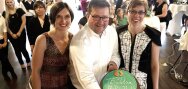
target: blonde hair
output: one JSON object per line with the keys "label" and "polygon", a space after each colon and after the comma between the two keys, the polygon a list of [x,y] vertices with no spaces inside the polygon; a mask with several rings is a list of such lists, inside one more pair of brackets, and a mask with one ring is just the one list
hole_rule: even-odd
{"label": "blonde hair", "polygon": [[[6,0],[5,1],[5,21],[8,29],[9,25],[8,27],[9,17],[9,9],[6,3]],[[15,1],[13,0],[12,1],[14,5],[14,9],[16,9],[15,6]]]}

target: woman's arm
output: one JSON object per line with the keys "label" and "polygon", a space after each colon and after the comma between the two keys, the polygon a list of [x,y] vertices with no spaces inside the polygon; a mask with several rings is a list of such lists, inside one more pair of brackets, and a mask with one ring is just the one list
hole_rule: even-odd
{"label": "woman's arm", "polygon": [[7,45],[7,29],[6,25],[5,20],[4,18],[0,16],[1,22],[2,22],[1,29],[3,32],[3,37],[4,41],[1,45],[0,43],[0,49],[6,47]]}
{"label": "woman's arm", "polygon": [[162,10],[162,14],[156,16],[160,17],[158,18],[165,17],[166,17],[168,9],[168,5],[166,4],[164,4]]}
{"label": "woman's arm", "polygon": [[21,20],[22,18],[22,23],[19,30],[16,34],[19,38],[22,32],[25,27],[26,23],[26,18],[25,13],[23,16],[22,14]]}
{"label": "woman's arm", "polygon": [[32,62],[32,69],[31,78],[32,88],[35,89],[41,89],[41,84],[40,73],[43,62],[43,58],[46,47],[46,39],[44,35],[41,35],[37,38],[36,43],[33,51]]}
{"label": "woman's arm", "polygon": [[151,69],[152,79],[153,85],[153,89],[158,89],[159,77],[159,55],[160,47],[154,43],[152,43],[152,51],[151,64]]}
{"label": "woman's arm", "polygon": [[3,39],[4,37],[4,44],[3,42],[2,47],[6,47],[7,45],[7,32],[4,32]]}
{"label": "woman's arm", "polygon": [[3,31],[3,36],[4,42],[1,46],[1,48],[3,48],[7,46],[7,30],[5,22],[4,18],[3,21],[1,22],[3,22],[1,31],[2,29]]}

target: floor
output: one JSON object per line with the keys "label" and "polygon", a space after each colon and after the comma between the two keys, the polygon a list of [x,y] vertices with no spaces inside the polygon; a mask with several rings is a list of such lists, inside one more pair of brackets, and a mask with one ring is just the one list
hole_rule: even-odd
{"label": "floor", "polygon": [[[181,53],[181,51],[178,51],[178,45],[174,39],[176,39],[180,37],[171,36],[167,34],[165,33],[167,32],[162,32],[161,40],[162,42],[162,46],[160,50],[160,76],[159,85],[159,89],[188,89],[188,81],[186,84],[181,82],[182,78],[183,79],[187,81],[188,77],[188,67],[187,69],[183,74],[183,72],[186,66],[187,63],[188,65],[188,52],[186,51],[184,51],[184,52],[180,58],[181,60],[182,58],[181,64],[179,60],[177,63],[178,66],[174,69],[177,71],[169,71],[172,69],[171,65],[173,65]],[[175,43],[175,45],[173,46],[171,45]]]}

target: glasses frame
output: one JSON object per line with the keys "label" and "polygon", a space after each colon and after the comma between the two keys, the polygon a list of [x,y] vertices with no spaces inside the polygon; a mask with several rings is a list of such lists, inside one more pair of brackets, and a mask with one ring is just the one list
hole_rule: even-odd
{"label": "glasses frame", "polygon": [[134,15],[138,14],[139,15],[145,15],[146,13],[146,11],[140,11],[132,10],[128,10],[129,13]]}
{"label": "glasses frame", "polygon": [[93,20],[98,21],[103,20],[101,21],[105,21],[103,22],[109,21],[109,17],[105,16],[92,15],[90,14],[93,19]]}

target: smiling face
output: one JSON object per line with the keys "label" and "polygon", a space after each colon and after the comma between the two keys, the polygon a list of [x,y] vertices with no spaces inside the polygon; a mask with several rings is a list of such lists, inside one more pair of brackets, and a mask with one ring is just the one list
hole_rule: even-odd
{"label": "smiling face", "polygon": [[89,13],[88,23],[89,27],[97,34],[102,34],[102,33],[106,28],[108,26],[109,20],[109,8],[107,7],[101,7],[103,8],[99,7],[93,7],[91,10],[90,15]]}
{"label": "smiling face", "polygon": [[128,18],[127,16],[129,24],[136,25],[134,26],[139,25],[141,25],[145,16],[146,10],[145,12],[145,7],[143,6],[137,6],[133,8],[130,8],[128,11],[128,16],[127,14]]}
{"label": "smiling face", "polygon": [[54,22],[55,29],[60,30],[68,31],[69,28],[71,24],[71,16],[67,8],[65,8],[61,10],[56,16],[55,23]]}
{"label": "smiling face", "polygon": [[13,9],[15,5],[13,4],[15,4],[13,0],[5,0],[5,4],[7,8],[12,9]]}

